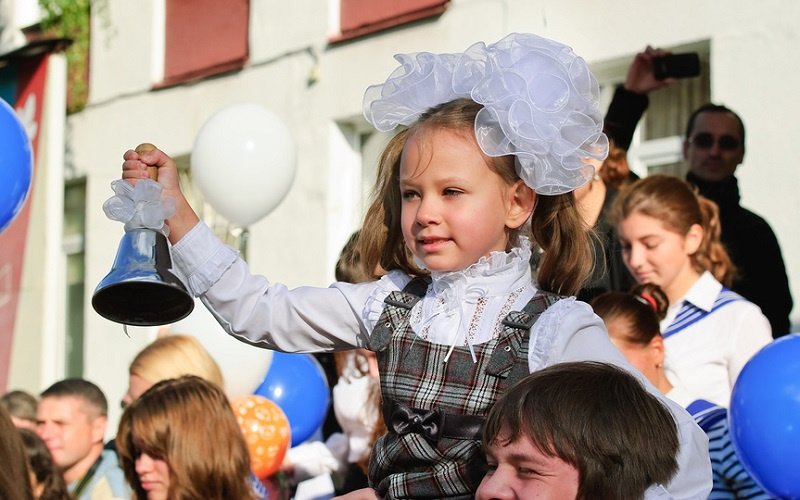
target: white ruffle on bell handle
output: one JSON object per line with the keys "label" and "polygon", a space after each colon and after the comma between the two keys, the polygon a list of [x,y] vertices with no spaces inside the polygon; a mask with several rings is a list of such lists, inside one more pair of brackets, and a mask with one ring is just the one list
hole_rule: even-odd
{"label": "white ruffle on bell handle", "polygon": [[[162,196],[162,187],[157,181],[157,167],[148,167],[150,179],[141,180],[134,185],[120,179],[111,183],[116,194],[104,203],[103,210],[109,218],[125,223],[125,233],[121,241],[111,270],[95,289],[92,299],[92,305],[96,312],[105,318],[121,324],[139,326],[157,326],[175,322],[187,316],[194,309],[194,301],[183,283],[171,270],[171,259],[167,240],[168,230],[165,220],[175,213],[174,199]],[[151,144],[141,144],[136,149],[137,153],[142,154],[156,148]]]}

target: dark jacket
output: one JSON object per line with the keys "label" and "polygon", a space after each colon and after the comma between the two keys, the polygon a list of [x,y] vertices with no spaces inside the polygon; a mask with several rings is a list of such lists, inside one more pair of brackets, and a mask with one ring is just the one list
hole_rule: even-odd
{"label": "dark jacket", "polygon": [[703,196],[715,202],[719,208],[722,241],[738,269],[738,274],[731,288],[752,302],[759,306],[771,325],[774,339],[790,332],[790,316],[793,304],[781,251],[777,238],[768,223],[760,216],[741,206],[737,179],[733,176],[720,182],[710,182],[702,180],[690,172],[687,176],[687,181],[696,186]]}

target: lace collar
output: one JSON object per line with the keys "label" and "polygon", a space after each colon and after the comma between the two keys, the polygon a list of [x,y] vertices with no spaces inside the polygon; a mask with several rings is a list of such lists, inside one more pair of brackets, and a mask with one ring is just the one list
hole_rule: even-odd
{"label": "lace collar", "polygon": [[448,272],[435,272],[431,273],[432,285],[430,292],[439,297],[446,309],[457,305],[462,302],[475,303],[481,297],[488,297],[507,294],[532,282],[530,266],[531,250],[530,241],[525,237],[520,237],[518,245],[507,252],[499,251],[483,257],[473,264],[463,270]]}

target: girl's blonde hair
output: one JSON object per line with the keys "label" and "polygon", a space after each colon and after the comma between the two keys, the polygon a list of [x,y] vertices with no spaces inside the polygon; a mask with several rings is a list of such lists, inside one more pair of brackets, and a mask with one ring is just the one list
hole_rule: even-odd
{"label": "girl's blonde hair", "polygon": [[[389,142],[379,160],[378,174],[371,202],[366,214],[358,244],[364,272],[377,279],[376,270],[401,270],[411,275],[428,274],[417,266],[403,239],[400,222],[401,212],[401,195],[399,185],[399,172],[403,149],[410,136],[430,128],[441,128],[463,132],[466,137],[474,138],[473,129],[476,115],[484,107],[468,99],[458,99],[438,105],[423,113],[414,125],[397,133]],[[569,295],[577,293],[589,275],[593,264],[589,235],[578,212],[573,193],[551,196],[539,195],[530,221],[530,234],[532,241],[544,250],[539,266],[537,280],[541,289],[555,293]],[[510,185],[520,179],[516,172],[514,155],[497,157],[484,156],[487,166]],[[510,242],[523,229],[510,230]]]}
{"label": "girl's blonde hair", "polygon": [[235,416],[224,394],[219,386],[196,376],[186,376],[181,378],[164,380],[156,384],[126,408],[121,418],[116,441],[120,463],[137,500],[147,497],[135,469],[136,460],[142,452],[168,463],[170,473],[168,498],[219,498],[254,499],[254,493],[249,484],[250,465],[248,448]]}
{"label": "girl's blonde hair", "polygon": [[158,338],[137,354],[130,366],[129,373],[137,375],[152,383],[185,375],[195,375],[218,385],[224,388],[224,381],[220,368],[208,352],[196,338],[188,335],[174,334]]}
{"label": "girl's blonde hair", "polygon": [[666,228],[681,235],[686,235],[695,223],[703,228],[703,239],[696,252],[689,257],[693,267],[699,274],[707,270],[720,282],[729,287],[735,275],[735,268],[720,238],[720,227],[718,207],[715,203],[699,195],[685,182],[675,177],[664,175],[652,175],[631,184],[621,191],[612,206],[611,218],[615,226],[635,212],[660,220]]}

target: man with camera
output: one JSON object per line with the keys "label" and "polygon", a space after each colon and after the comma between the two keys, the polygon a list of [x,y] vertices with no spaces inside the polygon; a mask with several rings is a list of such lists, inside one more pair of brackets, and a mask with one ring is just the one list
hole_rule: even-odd
{"label": "man with camera", "polygon": [[[742,163],[745,151],[745,127],[740,117],[726,106],[707,104],[695,110],[688,120],[683,147],[683,156],[689,167],[687,181],[696,186],[700,194],[718,204],[720,213],[721,238],[738,270],[738,275],[733,284],[732,289],[759,306],[770,322],[774,339],[787,334],[790,328],[789,317],[793,304],[781,251],[776,236],[766,220],[740,205],[738,181],[734,174],[738,166]],[[637,54],[629,69],[625,84],[617,89],[606,116],[606,132],[622,149],[628,149],[637,123],[648,106],[648,93],[670,84],[676,78],[699,75],[698,55],[674,54],[648,47],[644,52]]]}
{"label": "man with camera", "polygon": [[740,205],[739,187],[735,172],[743,160],[745,149],[745,129],[741,118],[733,111],[722,105],[706,104],[694,111],[688,121],[683,148],[684,159],[690,164],[686,180],[696,186],[700,194],[718,204],[720,214],[721,238],[738,270],[732,289],[759,306],[770,322],[774,338],[786,335],[790,329],[789,315],[793,305],[784,263],[777,238],[765,219]]}

